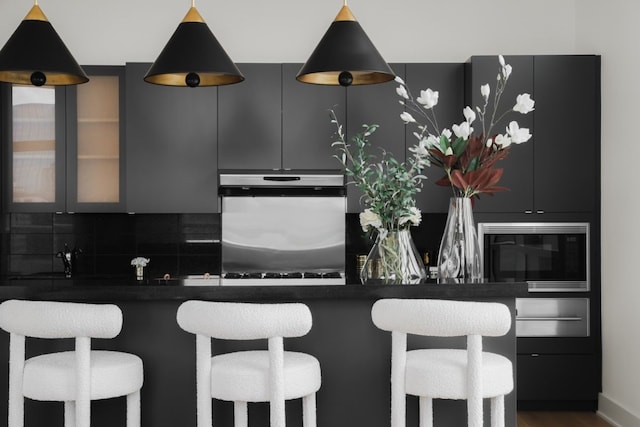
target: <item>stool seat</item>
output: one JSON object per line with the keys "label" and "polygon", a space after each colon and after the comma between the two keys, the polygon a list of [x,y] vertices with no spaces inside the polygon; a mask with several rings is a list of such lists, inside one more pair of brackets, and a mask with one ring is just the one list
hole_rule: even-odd
{"label": "stool seat", "polygon": [[[23,373],[23,392],[24,396],[34,400],[47,401],[69,401],[76,400],[76,388],[75,373],[77,369],[76,364],[76,353],[71,351],[45,354],[26,360]],[[91,380],[90,400],[98,400],[128,395],[140,389],[143,384],[143,362],[137,355],[121,352],[93,350],[91,354],[90,368]]]}
{"label": "stool seat", "polygon": [[[211,377],[211,393],[213,398],[228,401],[265,402],[270,400],[269,370],[270,366],[268,351],[256,350],[227,353],[212,358]],[[321,385],[321,373],[319,361],[314,357],[305,353],[285,351],[283,367],[284,383],[284,396],[285,400],[300,398],[318,391]]]}
{"label": "stool seat", "polygon": [[[407,394],[418,396],[429,396],[433,398],[464,400],[469,396],[467,388],[467,351],[454,349],[422,349],[407,351],[405,388]],[[509,394],[513,389],[512,362],[504,356],[488,352],[482,352],[482,365],[480,369],[482,373],[482,397],[489,398]]]}

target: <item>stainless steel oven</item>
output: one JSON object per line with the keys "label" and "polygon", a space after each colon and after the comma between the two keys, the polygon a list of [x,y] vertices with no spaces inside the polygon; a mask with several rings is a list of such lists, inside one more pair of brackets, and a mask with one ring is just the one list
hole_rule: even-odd
{"label": "stainless steel oven", "polygon": [[590,290],[590,239],[588,223],[515,223],[478,223],[478,230],[480,246],[482,253],[485,280],[497,282],[524,281],[528,283],[530,292],[585,292]]}
{"label": "stainless steel oven", "polygon": [[221,173],[219,193],[221,197],[222,209],[221,217],[222,285],[272,285],[345,284],[345,226],[346,196],[344,174],[328,173],[284,171],[261,172]]}

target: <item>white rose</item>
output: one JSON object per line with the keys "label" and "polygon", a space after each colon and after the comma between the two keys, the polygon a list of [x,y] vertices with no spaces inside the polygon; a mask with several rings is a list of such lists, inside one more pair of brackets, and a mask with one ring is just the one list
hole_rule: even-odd
{"label": "white rose", "polygon": [[372,227],[378,229],[382,229],[382,223],[380,217],[374,212],[370,209],[365,209],[359,216],[362,229],[366,232]]}
{"label": "white rose", "polygon": [[399,220],[399,225],[403,225],[410,221],[411,225],[416,226],[420,224],[421,220],[421,213],[419,209],[415,207],[411,207],[410,210],[410,214],[402,217]]}

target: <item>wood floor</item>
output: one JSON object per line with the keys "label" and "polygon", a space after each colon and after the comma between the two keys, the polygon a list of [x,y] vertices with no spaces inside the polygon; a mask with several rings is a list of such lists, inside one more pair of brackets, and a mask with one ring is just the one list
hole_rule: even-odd
{"label": "wood floor", "polygon": [[519,411],[517,415],[517,426],[520,427],[611,427],[611,425],[592,412],[555,412]]}

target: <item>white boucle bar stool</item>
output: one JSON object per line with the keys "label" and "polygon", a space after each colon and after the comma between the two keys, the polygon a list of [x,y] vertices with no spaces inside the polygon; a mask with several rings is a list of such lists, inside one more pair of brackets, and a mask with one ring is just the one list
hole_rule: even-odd
{"label": "white boucle bar stool", "polygon": [[[305,353],[284,351],[283,338],[304,336],[308,333],[312,325],[311,313],[306,305],[298,303],[263,304],[196,301],[185,301],[177,310],[177,322],[182,329],[196,335],[196,371],[197,427],[212,427],[212,398],[234,402],[234,426],[242,427],[248,426],[247,402],[270,402],[270,427],[285,427],[285,400],[302,398],[303,408],[303,427],[316,427],[316,394],[321,384],[320,364],[316,358]],[[239,351],[212,356],[211,338],[230,340],[245,340],[268,339],[268,350]]]}
{"label": "white boucle bar stool", "polygon": [[[419,396],[420,427],[433,427],[433,399],[467,399],[468,426],[479,427],[483,425],[483,398],[491,398],[491,426],[496,427],[504,426],[504,396],[513,390],[513,370],[511,361],[501,355],[482,351],[482,336],[501,336],[506,334],[511,326],[511,316],[508,307],[499,303],[412,299],[384,299],[376,302],[372,309],[372,321],[380,329],[392,332],[391,404],[391,427],[406,427],[406,395]],[[467,349],[420,349],[407,351],[407,334],[442,337],[467,336]]]}
{"label": "white boucle bar stool", "polygon": [[[122,313],[118,306],[109,304],[92,304],[38,301],[7,300],[0,305],[0,328],[10,333],[9,366],[9,388],[8,427],[22,427],[24,423],[24,397],[35,400],[64,402],[65,427],[90,427],[90,401],[125,396],[127,400],[127,427],[140,427],[140,392],[143,382],[143,363],[138,356],[122,352],[91,350],[91,338],[113,338],[119,334],[122,326]],[[25,360],[25,337],[52,339],[75,338],[75,351],[42,354]]]}

